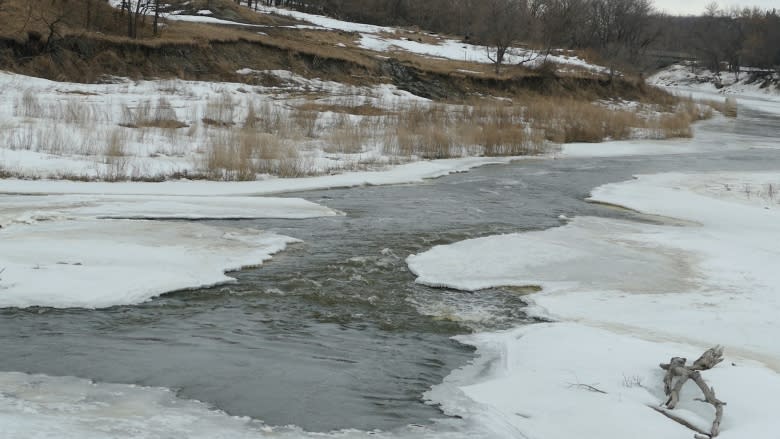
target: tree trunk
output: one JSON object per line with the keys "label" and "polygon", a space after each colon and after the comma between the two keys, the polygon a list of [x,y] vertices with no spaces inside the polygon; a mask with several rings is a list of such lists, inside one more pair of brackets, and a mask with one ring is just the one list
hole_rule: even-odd
{"label": "tree trunk", "polygon": [[153,32],[155,37],[159,35],[159,7],[160,5],[159,0],[155,0],[155,7],[154,5],[155,11],[153,27]]}

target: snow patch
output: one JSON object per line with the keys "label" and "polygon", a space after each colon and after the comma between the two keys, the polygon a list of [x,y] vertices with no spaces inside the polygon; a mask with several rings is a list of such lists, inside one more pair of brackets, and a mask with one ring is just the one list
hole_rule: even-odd
{"label": "snow patch", "polygon": [[29,223],[40,220],[88,218],[129,219],[226,219],[275,218],[298,219],[337,215],[338,213],[320,205],[296,198],[175,196],[170,195],[154,196],[144,196],[124,195],[116,196],[64,195],[20,196],[0,195],[3,207],[0,211],[0,227],[15,223]]}
{"label": "snow patch", "polygon": [[237,196],[264,195],[332,188],[352,187],[366,185],[385,185],[421,182],[427,179],[436,178],[490,164],[500,164],[522,159],[532,159],[525,157],[471,157],[414,162],[401,165],[382,171],[351,172],[342,174],[305,178],[273,179],[259,181],[239,182],[189,181],[185,180],[156,183],[138,182],[123,182],[115,183],[54,180],[30,180],[10,179],[0,180],[0,194],[82,194],[105,195],[165,195],[188,196]]}
{"label": "snow patch", "polygon": [[[447,378],[441,388],[462,380],[473,384],[460,387],[464,397],[487,408],[485,413],[452,409],[452,413],[470,417],[479,417],[488,422],[488,413],[493,422],[508,424],[517,437],[531,437],[549,439],[631,437],[641,439],[670,438],[691,439],[693,432],[655,412],[651,407],[658,407],[665,399],[662,381],[663,371],[656,365],[672,356],[698,357],[703,351],[699,348],[673,343],[650,342],[575,323],[554,323],[527,326],[508,331],[458,337],[459,341],[476,346],[480,356],[489,358],[491,362],[467,367]],[[775,393],[780,391],[780,376],[755,363],[741,362],[737,364],[726,363],[703,373],[706,380],[716,387],[719,398],[728,402],[721,427],[721,438],[744,438],[777,428]],[[707,431],[713,418],[712,408],[693,399],[700,396],[696,387],[691,384],[683,389],[681,401],[674,413]],[[434,388],[430,395],[435,396],[440,389]]]}
{"label": "snow patch", "polygon": [[27,307],[31,306],[96,308],[139,303],[167,292],[234,281],[224,272],[260,264],[297,239],[258,230],[247,229],[233,230],[196,223],[119,220],[84,220],[54,221],[43,224],[25,225],[18,224],[0,229],[0,266],[5,267],[0,285],[0,307]]}

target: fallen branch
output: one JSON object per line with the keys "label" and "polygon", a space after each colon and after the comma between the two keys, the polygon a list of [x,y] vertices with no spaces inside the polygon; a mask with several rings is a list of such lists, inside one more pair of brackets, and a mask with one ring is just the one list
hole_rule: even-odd
{"label": "fallen branch", "polygon": [[[684,384],[689,380],[693,380],[703,393],[705,399],[697,398],[696,400],[711,404],[715,409],[715,417],[709,433],[705,433],[686,424],[683,424],[710,438],[715,437],[719,434],[720,425],[723,413],[723,407],[727,404],[717,399],[714,389],[706,384],[701,376],[700,371],[708,370],[714,367],[723,360],[723,347],[716,346],[704,352],[690,367],[686,365],[687,359],[679,357],[673,357],[668,364],[660,364],[661,368],[667,371],[663,379],[665,394],[669,396],[665,404],[669,410],[674,409],[679,401],[679,394]],[[679,418],[670,416],[665,410],[658,409],[656,410],[679,422]]]}
{"label": "fallen branch", "polygon": [[606,394],[608,393],[604,391],[595,387],[596,386],[580,383],[570,383],[568,387],[571,388],[579,388],[593,392],[598,393]]}
{"label": "fallen branch", "polygon": [[670,419],[686,427],[700,435],[704,435],[710,438],[710,433],[707,432],[694,425],[688,421],[671,413],[667,410],[661,407],[651,406],[653,405],[647,405],[652,409]]}

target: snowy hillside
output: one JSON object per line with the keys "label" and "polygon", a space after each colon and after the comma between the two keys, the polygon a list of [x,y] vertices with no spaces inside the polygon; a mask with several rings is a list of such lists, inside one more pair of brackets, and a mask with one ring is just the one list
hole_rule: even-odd
{"label": "snowy hillside", "polygon": [[724,71],[716,74],[706,69],[694,68],[687,64],[675,64],[655,74],[648,79],[648,83],[659,86],[670,87],[686,88],[725,95],[733,95],[761,97],[772,96],[780,96],[780,74],[747,68],[738,75],[732,72]]}

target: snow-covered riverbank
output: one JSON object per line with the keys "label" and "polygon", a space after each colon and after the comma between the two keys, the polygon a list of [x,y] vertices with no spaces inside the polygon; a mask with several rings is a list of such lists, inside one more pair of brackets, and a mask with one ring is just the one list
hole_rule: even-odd
{"label": "snow-covered riverbank", "polygon": [[[421,283],[470,290],[509,285],[540,285],[544,291],[529,297],[538,315],[560,322],[462,338],[466,342],[491,352],[497,366],[461,390],[473,400],[497,409],[517,430],[530,437],[565,438],[574,435],[609,437],[690,437],[692,432],[647,408],[664,403],[662,373],[657,364],[673,356],[695,357],[712,345],[725,344],[728,360],[704,376],[727,403],[720,437],[743,438],[778,428],[772,394],[780,389],[779,325],[775,318],[780,312],[780,279],[773,261],[780,260],[780,249],[773,238],[780,236],[780,172],[740,174],[726,172],[701,175],[669,174],[643,176],[629,182],[606,185],[594,190],[591,199],[670,219],[667,224],[655,225],[600,218],[576,218],[567,225],[545,231],[481,238],[438,247],[407,260]],[[695,401],[695,387],[685,395],[686,405],[676,413],[706,431],[713,415],[711,407]],[[607,393],[592,392],[588,385]]]}
{"label": "snow-covered riverbank", "polygon": [[52,196],[18,196],[0,195],[0,239],[2,243],[0,250],[0,307],[23,307],[32,306],[93,308],[138,303],[170,291],[232,281],[224,272],[260,264],[297,239],[258,230],[218,227],[199,223],[139,220],[143,218],[195,219],[212,218],[302,218],[338,215],[333,210],[299,199],[246,197],[102,196],[58,195]]}
{"label": "snow-covered riverbank", "polygon": [[[482,406],[482,410],[463,410],[464,404],[444,405],[451,413],[505,426],[506,437],[535,437],[547,439],[582,437],[690,438],[695,432],[653,411],[666,401],[659,364],[676,355],[694,359],[712,345],[725,344],[727,361],[703,374],[722,400],[727,401],[720,438],[745,438],[778,430],[776,393],[780,390],[780,325],[775,317],[780,313],[780,279],[775,266],[780,254],[777,238],[780,234],[780,169],[776,172],[642,175],[629,182],[610,184],[593,189],[591,201],[629,208],[651,216],[653,224],[580,216],[560,227],[543,231],[488,237],[439,246],[406,260],[420,283],[472,291],[498,286],[541,286],[543,291],[528,297],[535,315],[554,321],[496,333],[484,333],[458,338],[477,347],[480,360],[452,375],[429,394],[434,400],[445,401],[439,390],[458,388],[462,399]],[[675,142],[674,148],[655,149],[642,142],[615,142],[594,155],[610,156],[688,152],[707,143],[714,148],[780,148],[778,139],[759,141],[707,129],[707,124],[729,124],[723,119],[700,123],[696,138],[689,142]],[[711,406],[697,401],[698,389],[690,384],[674,414],[707,432],[715,414]],[[780,115],[780,99],[764,92],[737,95],[739,106]],[[712,90],[682,86],[669,88],[674,92],[704,98],[719,96]],[[589,156],[588,145],[565,146],[563,157]]]}
{"label": "snow-covered riverbank", "polygon": [[665,69],[648,78],[648,83],[668,90],[681,96],[691,96],[696,99],[721,99],[726,96],[736,99],[739,105],[758,110],[777,114],[780,113],[780,87],[778,87],[778,75],[763,71],[761,76],[749,69],[739,75],[729,72],[723,72],[716,74],[705,69],[698,68],[692,71],[690,65],[675,64]]}

